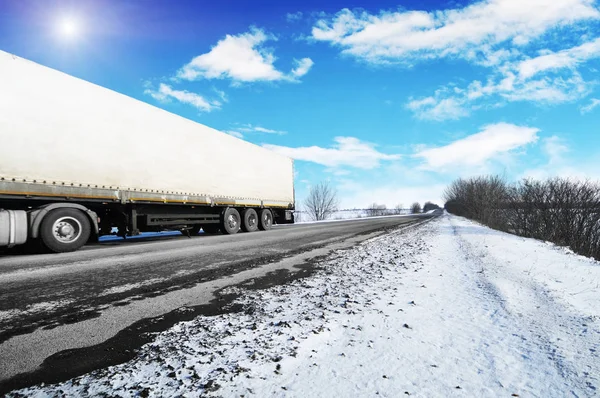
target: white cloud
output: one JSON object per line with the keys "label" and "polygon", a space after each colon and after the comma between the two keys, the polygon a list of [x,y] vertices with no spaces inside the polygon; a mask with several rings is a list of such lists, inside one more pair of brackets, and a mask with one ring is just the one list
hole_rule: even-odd
{"label": "white cloud", "polygon": [[485,0],[461,8],[428,12],[416,11],[381,12],[378,16],[365,12],[354,12],[347,9],[342,10],[333,17],[319,20],[312,29],[312,39],[320,41],[325,41],[342,48],[345,53],[373,63],[404,62],[414,60],[452,56],[471,59],[481,58],[485,63],[494,58],[502,59],[506,54],[498,51],[497,46],[503,44],[520,47],[539,37],[550,29],[559,26],[566,26],[580,21],[600,18],[600,13],[594,6],[594,0]]}
{"label": "white cloud", "polygon": [[314,62],[309,58],[304,58],[300,60],[295,60],[296,66],[291,72],[291,76],[298,78],[303,76],[306,75],[314,64]]}
{"label": "white cloud", "polygon": [[224,91],[218,89],[213,87],[213,91],[218,95],[221,100],[221,101],[226,103],[229,102],[227,95]]}
{"label": "white cloud", "polygon": [[518,83],[508,89],[497,88],[497,91],[502,97],[511,101],[531,101],[543,104],[555,104],[572,101],[582,97],[589,91],[587,83],[583,80],[579,74],[574,73],[572,76],[566,78],[561,76],[552,78],[550,77],[544,77],[537,80],[530,80]]}
{"label": "white cloud", "polygon": [[440,121],[447,120],[455,120],[468,115],[469,114],[468,110],[464,108],[464,101],[456,98],[441,98],[437,99],[433,97],[428,97],[418,100],[412,100],[407,104],[407,108],[413,111],[419,119]]}
{"label": "white cloud", "polygon": [[590,92],[590,84],[582,79],[580,75],[574,72],[569,76],[542,76],[532,79],[519,79],[510,69],[497,76],[490,76],[485,85],[478,81],[473,81],[464,89],[451,86],[442,87],[435,92],[433,96],[409,100],[406,107],[415,113],[418,118],[438,121],[453,120],[469,115],[471,111],[483,107],[482,102],[487,101],[484,106],[491,107],[501,106],[505,102],[529,101],[542,105],[550,105],[573,101],[582,98]]}
{"label": "white cloud", "polygon": [[286,132],[284,131],[279,131],[266,128],[259,126],[253,127],[254,131],[259,132],[271,134],[280,134],[278,135],[286,134]]}
{"label": "white cloud", "polygon": [[303,13],[300,11],[298,11],[294,13],[287,13],[286,16],[286,20],[289,22],[295,22],[301,20],[303,16]]}
{"label": "white cloud", "polygon": [[206,112],[212,111],[221,107],[221,102],[214,100],[209,100],[202,96],[201,95],[183,90],[175,90],[170,86],[164,83],[160,83],[158,90],[154,90],[151,85],[148,83],[144,92],[160,102],[167,102],[173,99],[192,106],[199,110]]}
{"label": "white cloud", "polygon": [[255,126],[251,124],[239,124],[234,126],[231,130],[223,131],[228,134],[229,134],[238,138],[243,138],[244,134],[251,133],[262,133],[267,134],[284,135],[288,133],[286,131],[278,130],[271,129],[260,126]]}
{"label": "white cloud", "polygon": [[390,155],[377,151],[374,144],[361,141],[354,137],[337,137],[333,140],[337,143],[331,148],[324,148],[316,146],[295,148],[266,144],[263,145],[264,147],[295,159],[317,163],[329,167],[338,167],[345,166],[363,169],[372,169],[378,167],[382,161],[398,160],[401,156],[396,154]]}
{"label": "white cloud", "polygon": [[542,148],[544,152],[548,158],[548,164],[551,165],[558,164],[563,162],[563,157],[565,153],[569,152],[569,148],[566,144],[563,139],[562,139],[556,135],[543,139],[543,144]]}
{"label": "white cloud", "polygon": [[466,166],[480,166],[497,157],[511,151],[537,141],[537,133],[540,129],[503,123],[484,126],[481,132],[474,134],[445,146],[422,150],[413,156],[420,158],[425,162],[424,167],[428,169],[439,170],[447,167]]}
{"label": "white cloud", "polygon": [[596,153],[584,158],[579,157],[575,158],[568,156],[571,150],[564,139],[555,135],[543,139],[541,147],[542,152],[545,156],[542,163],[530,168],[526,168],[518,177],[518,179],[527,178],[541,180],[558,177],[565,178],[572,178],[580,180],[584,180],[591,179],[600,181],[600,171],[597,160],[598,154]]}
{"label": "white cloud", "polygon": [[225,130],[223,132],[237,138],[243,139],[243,134],[240,132],[232,130]]}
{"label": "white cloud", "polygon": [[592,98],[589,104],[581,107],[580,110],[581,114],[589,113],[590,112],[597,107],[600,106],[600,99]]}
{"label": "white cloud", "polygon": [[532,168],[527,168],[519,175],[517,179],[527,178],[541,180],[558,177],[565,178],[572,178],[580,180],[584,180],[591,179],[600,182],[600,169],[596,161],[598,153],[586,158],[572,158],[565,156],[570,152],[570,148],[566,145],[564,140],[556,136],[552,136],[544,140],[542,150],[546,156],[546,160],[544,163]]}
{"label": "white cloud", "polygon": [[260,126],[255,126],[251,124],[243,124],[233,128],[235,129],[235,130],[240,132],[247,133],[264,133],[269,134],[284,135],[288,133],[286,131],[278,130],[271,129]]}
{"label": "white cloud", "polygon": [[[501,106],[507,102],[528,101],[545,105],[574,101],[588,94],[593,83],[584,81],[577,69],[581,64],[600,55],[600,41],[589,23],[600,19],[600,11],[596,8],[594,0],[483,0],[459,8],[433,11],[383,11],[378,14],[344,9],[333,16],[322,18],[312,28],[312,40],[327,42],[342,49],[343,53],[374,64],[402,64],[410,66],[427,59],[459,58],[492,70],[484,82],[474,81],[466,88],[461,89],[453,85],[443,86],[430,96],[410,98],[406,106],[418,118],[438,121],[458,119],[467,116],[477,109]],[[582,43],[560,51],[540,50],[541,46],[547,44],[547,35],[573,32],[575,26],[590,30],[590,36],[580,35]],[[551,45],[561,47],[561,40],[553,40]],[[565,41],[571,40],[572,36],[566,36]]]}
{"label": "white cloud", "polygon": [[545,51],[546,53],[537,57],[528,59],[521,62],[517,65],[520,78],[528,78],[544,71],[566,68],[573,68],[577,66],[581,63],[590,59],[600,56],[600,37],[594,40],[575,47],[556,52]]}
{"label": "white cloud", "polygon": [[[250,29],[252,31],[235,36],[228,35],[217,43],[209,52],[196,57],[178,71],[176,77],[185,80],[212,79],[230,79],[236,82],[277,81],[297,81],[297,78],[307,73],[312,65],[312,60],[305,58],[298,62],[298,67],[288,75],[275,68],[274,64],[277,59],[271,50],[263,46],[268,40],[277,40],[274,36],[270,35],[259,29]],[[300,74],[294,71],[305,72]]]}

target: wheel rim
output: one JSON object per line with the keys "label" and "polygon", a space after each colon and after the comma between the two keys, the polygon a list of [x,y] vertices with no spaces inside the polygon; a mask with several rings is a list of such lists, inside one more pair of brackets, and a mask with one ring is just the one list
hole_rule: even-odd
{"label": "wheel rim", "polygon": [[264,219],[263,221],[265,226],[270,227],[271,225],[271,218],[268,212],[264,214]]}
{"label": "wheel rim", "polygon": [[258,218],[257,215],[253,214],[250,214],[248,218],[248,225],[251,229],[252,228],[256,227],[258,222]]}
{"label": "wheel rim", "polygon": [[76,241],[81,236],[82,232],[82,226],[80,222],[76,219],[72,217],[61,217],[55,221],[52,227],[52,233],[54,238],[58,241],[62,243],[70,243]]}
{"label": "wheel rim", "polygon": [[228,216],[227,221],[228,226],[231,230],[235,230],[238,226],[239,223],[237,217],[234,215],[232,214]]}

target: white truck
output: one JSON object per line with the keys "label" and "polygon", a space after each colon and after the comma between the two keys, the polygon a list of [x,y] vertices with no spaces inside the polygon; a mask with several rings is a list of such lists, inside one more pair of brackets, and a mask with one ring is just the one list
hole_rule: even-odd
{"label": "white truck", "polygon": [[89,241],[117,231],[122,237],[164,230],[180,230],[187,235],[200,232],[234,234],[241,230],[249,232],[270,229],[273,223],[293,223],[294,199],[294,172],[292,159],[129,97],[13,55],[0,51],[0,247],[10,247],[32,241],[38,242],[53,252],[75,251]]}

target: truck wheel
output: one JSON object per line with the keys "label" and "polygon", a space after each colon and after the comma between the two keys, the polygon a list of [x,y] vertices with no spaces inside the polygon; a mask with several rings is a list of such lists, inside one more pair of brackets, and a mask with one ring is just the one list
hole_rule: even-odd
{"label": "truck wheel", "polygon": [[255,232],[258,228],[258,213],[253,209],[249,208],[243,210],[242,215],[242,223],[241,227],[244,232]]}
{"label": "truck wheel", "polygon": [[201,227],[206,234],[215,234],[219,232],[220,230],[220,226],[217,224],[209,224]]}
{"label": "truck wheel", "polygon": [[49,250],[58,253],[75,251],[82,247],[88,240],[90,236],[91,230],[90,222],[85,214],[78,210],[69,208],[61,208],[49,212],[44,218],[40,226],[40,236],[43,243]]}
{"label": "truck wheel", "polygon": [[222,215],[221,224],[221,232],[228,234],[233,234],[237,233],[240,229],[241,223],[241,218],[239,212],[234,208],[229,207],[224,210]]}
{"label": "truck wheel", "polygon": [[261,210],[260,211],[260,216],[258,225],[259,229],[264,230],[270,230],[272,226],[273,222],[273,215],[270,209],[263,209]]}

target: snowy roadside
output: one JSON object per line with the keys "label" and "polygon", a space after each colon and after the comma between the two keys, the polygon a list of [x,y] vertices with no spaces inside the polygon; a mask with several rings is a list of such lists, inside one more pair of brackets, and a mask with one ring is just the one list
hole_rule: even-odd
{"label": "snowy roadside", "polygon": [[551,245],[498,232],[460,218],[444,216],[430,223],[372,239],[352,249],[339,251],[322,262],[322,269],[309,278],[259,291],[239,290],[242,311],[181,323],[157,336],[156,341],[141,348],[135,360],[56,385],[31,388],[12,393],[16,396],[199,396],[392,396],[592,396],[600,393],[600,264]]}

